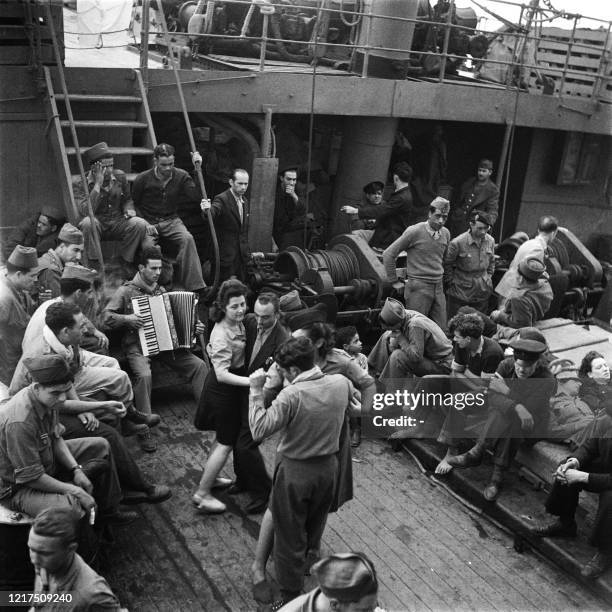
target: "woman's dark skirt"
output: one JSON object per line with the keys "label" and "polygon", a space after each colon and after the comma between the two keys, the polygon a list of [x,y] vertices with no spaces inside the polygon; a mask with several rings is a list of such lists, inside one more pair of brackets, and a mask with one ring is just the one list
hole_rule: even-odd
{"label": "woman's dark skirt", "polygon": [[[203,390],[195,416],[194,424],[197,429],[203,431],[215,431],[218,443],[234,447],[240,428],[241,405],[248,402],[249,388],[222,383],[217,380],[214,368],[211,368],[206,378]],[[245,375],[245,368],[229,370],[232,374]]]}

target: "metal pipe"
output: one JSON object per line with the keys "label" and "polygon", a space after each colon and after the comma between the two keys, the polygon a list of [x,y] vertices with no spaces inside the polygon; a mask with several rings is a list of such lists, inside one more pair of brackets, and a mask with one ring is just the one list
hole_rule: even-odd
{"label": "metal pipe", "polygon": [[148,85],[148,54],[150,23],[150,0],[143,0],[142,11],[141,45],[140,54],[140,68],[144,83],[145,89]]}
{"label": "metal pipe", "polygon": [[511,122],[506,123],[500,158],[498,169],[498,175],[496,180],[496,184],[499,188],[502,183],[503,176],[505,169],[506,163],[508,156],[508,150],[512,131],[514,128],[514,124]]}

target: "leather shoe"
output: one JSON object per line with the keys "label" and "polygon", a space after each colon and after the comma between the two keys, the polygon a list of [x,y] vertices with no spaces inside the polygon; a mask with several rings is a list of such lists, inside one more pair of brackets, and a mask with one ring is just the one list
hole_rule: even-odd
{"label": "leather shoe", "polygon": [[256,498],[250,501],[245,508],[245,512],[248,514],[259,514],[264,513],[268,506],[268,499]]}
{"label": "leather shoe", "polygon": [[125,418],[129,421],[139,424],[144,424],[150,427],[154,427],[160,424],[162,418],[157,414],[149,414],[139,411],[134,408],[127,411]]}
{"label": "leather shoe", "polygon": [[246,490],[240,483],[236,481],[227,488],[226,493],[230,495],[235,495],[240,494],[246,491]]}
{"label": "leather shoe", "polygon": [[137,435],[138,440],[141,450],[148,452],[155,452],[157,449],[157,445],[155,440],[153,437],[149,428],[147,428],[145,432]]}
{"label": "leather shoe", "polygon": [[542,525],[535,527],[532,531],[533,534],[539,537],[575,537],[577,533],[577,526],[575,521],[565,522],[558,519],[547,525]]}
{"label": "leather shoe", "polygon": [[361,430],[360,428],[356,428],[351,431],[350,445],[354,448],[358,447],[361,443]]}
{"label": "leather shoe", "polygon": [[498,496],[500,488],[500,484],[497,482],[490,482],[485,488],[483,492],[484,499],[490,502],[495,501]]}
{"label": "leather shoe", "polygon": [[144,424],[135,423],[131,421],[123,419],[121,426],[122,434],[124,437],[128,437],[145,433],[148,429],[148,425]]}
{"label": "leather shoe", "polygon": [[101,522],[112,525],[119,526],[123,525],[127,525],[133,522],[139,518],[139,513],[132,511],[124,511],[118,510],[111,514],[104,515],[100,518]]}
{"label": "leather shoe", "polygon": [[594,579],[602,575],[612,564],[612,555],[607,553],[600,552],[596,553],[592,559],[582,568],[581,573],[582,578]]}
{"label": "leather shoe", "polygon": [[125,492],[121,502],[122,504],[131,505],[143,503],[155,504],[168,500],[172,495],[171,489],[164,485],[152,485],[151,488],[146,491],[131,491]]}

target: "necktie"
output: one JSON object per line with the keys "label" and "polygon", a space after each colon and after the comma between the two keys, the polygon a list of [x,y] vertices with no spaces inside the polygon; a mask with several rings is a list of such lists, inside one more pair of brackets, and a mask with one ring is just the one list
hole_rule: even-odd
{"label": "necktie", "polygon": [[241,224],[243,223],[243,206],[242,199],[238,199],[236,200]]}
{"label": "necktie", "polygon": [[249,364],[250,366],[261,349],[263,337],[263,330],[259,330],[253,347]]}

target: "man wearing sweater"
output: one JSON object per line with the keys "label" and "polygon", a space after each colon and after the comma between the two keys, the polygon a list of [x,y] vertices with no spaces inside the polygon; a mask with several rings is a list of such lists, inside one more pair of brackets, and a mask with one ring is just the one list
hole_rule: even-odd
{"label": "man wearing sweater", "polygon": [[274,560],[283,603],[290,601],[301,592],[303,585],[303,574],[307,548],[316,549],[321,539],[335,491],[338,468],[339,439],[346,412],[354,393],[352,383],[344,376],[337,374],[324,374],[315,364],[315,347],[307,337],[290,339],[277,350],[275,357],[282,374],[289,384],[279,394],[267,410],[264,406],[263,387],[266,376],[262,368],[251,374],[249,422],[254,440],[263,440],[278,431],[282,432],[277,451],[277,461],[270,504],[274,527]]}
{"label": "man wearing sweater", "polygon": [[[444,255],[450,242],[450,233],[444,225],[448,217],[450,206],[449,201],[441,197],[437,197],[430,203],[428,221],[417,223],[407,228],[401,236],[384,251],[383,260],[388,280],[397,291],[404,289],[405,304],[408,309],[417,311],[430,318],[442,329],[446,329],[446,302],[443,290]],[[404,249],[406,253],[406,279],[405,283],[397,278],[396,259]]]}

